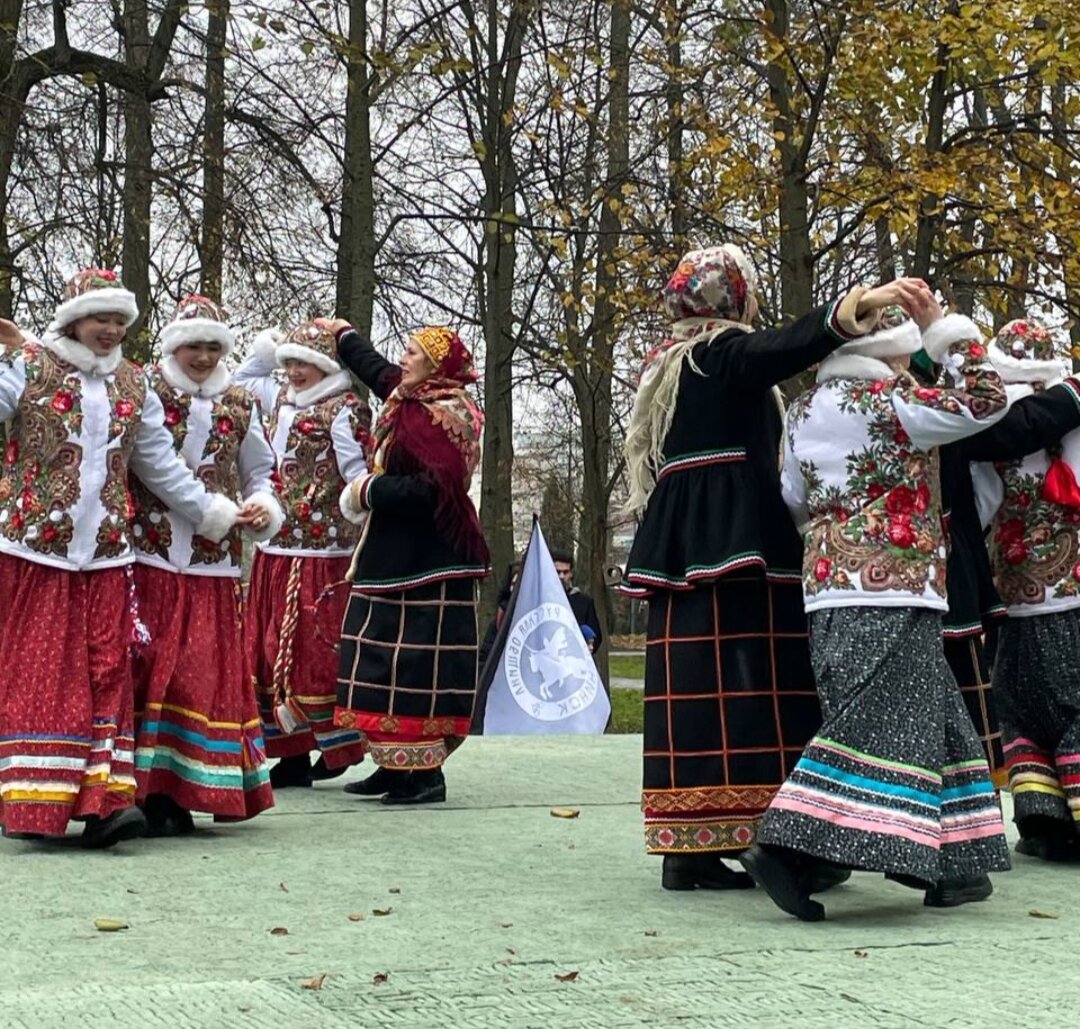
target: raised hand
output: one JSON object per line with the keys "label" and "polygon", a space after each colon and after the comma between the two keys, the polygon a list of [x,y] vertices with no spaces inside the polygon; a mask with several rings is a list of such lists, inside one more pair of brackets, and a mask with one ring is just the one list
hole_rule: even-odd
{"label": "raised hand", "polygon": [[[893,281],[869,290],[859,299],[857,307],[857,317],[862,318],[871,313],[896,304],[901,307],[918,322],[920,317],[927,316],[936,304],[939,318],[940,308],[929,287],[921,278],[898,278]],[[935,319],[928,318],[928,322]]]}
{"label": "raised hand", "polygon": [[4,319],[0,319],[0,346],[6,349],[17,349],[22,346],[25,340],[22,333],[14,322]]}
{"label": "raised hand", "polygon": [[314,320],[314,324],[336,335],[342,329],[351,327],[351,323],[347,320],[338,318],[337,319],[319,318]]}

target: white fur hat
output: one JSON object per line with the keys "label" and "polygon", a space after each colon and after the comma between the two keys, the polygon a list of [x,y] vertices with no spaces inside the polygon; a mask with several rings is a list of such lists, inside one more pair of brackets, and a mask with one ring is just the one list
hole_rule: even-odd
{"label": "white fur hat", "polygon": [[235,348],[235,336],[226,323],[228,315],[221,306],[207,297],[193,294],[181,300],[174,319],[161,330],[161,347],[163,356],[172,355],[180,345],[202,343],[216,343],[221,347],[222,357],[226,356]]}
{"label": "white fur hat", "polygon": [[337,359],[337,344],[334,334],[310,320],[292,330],[276,348],[275,357],[278,366],[283,367],[286,360],[296,360],[309,363],[327,374],[337,373],[343,370]]}
{"label": "white fur hat", "polygon": [[127,327],[138,319],[138,308],[135,295],[124,287],[114,271],[100,268],[89,268],[77,272],[65,286],[62,300],[55,310],[48,331],[56,335],[62,335],[67,328],[79,319],[96,314],[121,314]]}

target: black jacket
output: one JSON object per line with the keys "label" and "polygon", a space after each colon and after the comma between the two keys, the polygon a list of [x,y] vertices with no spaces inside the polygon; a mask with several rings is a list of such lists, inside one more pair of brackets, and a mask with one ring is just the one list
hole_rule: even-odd
{"label": "black jacket", "polygon": [[634,595],[646,595],[656,589],[686,589],[750,565],[799,580],[803,545],[781,496],[778,465],[783,422],[771,387],[817,363],[850,338],[831,319],[835,304],[818,308],[785,328],[748,333],[733,330],[694,348],[692,357],[704,375],[697,374],[687,363],[682,369],[674,417],[663,446],[665,461],[633,543],[621,590]]}
{"label": "black jacket", "polygon": [[[370,520],[365,531],[354,578],[354,585],[365,592],[390,592],[438,582],[446,579],[484,577],[488,572],[487,566],[466,560],[438,531],[435,520],[436,495],[432,484],[420,470],[402,467],[399,449],[391,446],[385,472],[374,480],[369,492]],[[369,342],[353,330],[343,330],[338,337],[338,353],[342,363],[381,399],[385,399],[400,381],[402,369],[378,354]]]}

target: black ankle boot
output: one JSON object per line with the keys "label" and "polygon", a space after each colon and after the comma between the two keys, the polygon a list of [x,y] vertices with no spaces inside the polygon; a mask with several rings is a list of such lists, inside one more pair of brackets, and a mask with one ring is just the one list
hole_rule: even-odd
{"label": "black ankle boot", "polygon": [[87,820],[81,839],[81,846],[90,849],[103,849],[111,847],[119,842],[134,839],[144,835],[147,823],[143,814],[137,807],[133,806],[116,811],[103,818],[96,816]]}
{"label": "black ankle boot", "polygon": [[149,794],[141,806],[146,819],[147,825],[144,835],[151,838],[173,837],[190,834],[195,831],[193,819],[190,812],[178,804],[166,794]]}
{"label": "black ankle boot", "polygon": [[990,897],[993,891],[993,886],[987,874],[960,879],[947,879],[940,882],[926,892],[924,899],[924,906],[943,908],[959,906],[966,903],[982,901]]}
{"label": "black ankle boot", "polygon": [[281,759],[270,771],[269,779],[272,789],[280,789],[292,787],[311,787],[313,782],[309,754],[302,754]]}
{"label": "black ankle boot", "polygon": [[441,768],[413,771],[405,779],[393,784],[385,796],[381,798],[381,803],[389,805],[414,805],[443,802],[446,800],[446,790],[445,779]]}
{"label": "black ankle boot", "polygon": [[351,795],[371,798],[381,796],[394,788],[394,784],[400,779],[404,779],[410,774],[406,771],[398,771],[382,767],[378,767],[375,771],[364,779],[349,783],[343,787],[344,792]]}
{"label": "black ankle boot", "polygon": [[668,854],[663,856],[662,879],[662,889],[675,891],[692,890],[697,888],[716,890],[733,890],[753,888],[753,880],[747,873],[734,871],[725,864],[719,853],[692,853],[688,854]]}
{"label": "black ankle boot", "polygon": [[810,863],[798,853],[784,848],[756,843],[740,856],[740,861],[758,885],[764,889],[776,905],[786,912],[804,921],[819,921],[825,918],[825,909],[820,903],[811,899]]}
{"label": "black ankle boot", "polygon": [[313,781],[325,781],[337,778],[344,774],[350,766],[344,765],[337,768],[331,769],[327,767],[324,756],[320,756],[311,770],[311,776]]}

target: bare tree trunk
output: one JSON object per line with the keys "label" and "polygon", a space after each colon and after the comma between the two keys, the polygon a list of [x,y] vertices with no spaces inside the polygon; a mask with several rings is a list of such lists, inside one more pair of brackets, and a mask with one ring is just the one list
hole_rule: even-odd
{"label": "bare tree trunk", "polygon": [[222,295],[225,193],[225,64],[226,34],[231,0],[208,0],[208,24],[206,44],[206,76],[205,123],[203,145],[203,186],[200,255],[201,261],[200,286],[201,292],[220,301]]}
{"label": "bare tree trunk", "polygon": [[11,88],[15,63],[14,57],[17,45],[17,32],[23,6],[22,0],[0,0],[0,114],[0,317],[11,318],[13,311],[13,281],[15,266],[7,227],[8,189],[18,131],[26,98],[26,92],[19,95]]}
{"label": "bare tree trunk", "polygon": [[513,291],[515,279],[518,172],[512,148],[513,134],[511,125],[524,37],[532,4],[514,2],[506,23],[503,53],[499,55],[499,4],[489,4],[486,38],[487,75],[485,109],[482,115],[483,155],[480,162],[485,186],[482,207],[486,220],[480,305],[486,352],[484,387],[486,414],[481,489],[481,517],[496,574],[484,581],[481,598],[481,620],[486,620],[494,613],[502,572],[514,559],[512,476],[514,452],[513,435],[512,371],[515,348]]}
{"label": "bare tree trunk", "polygon": [[685,191],[684,144],[685,106],[685,91],[680,77],[683,69],[681,44],[682,12],[679,0],[664,6],[664,33],[667,51],[667,82],[665,90],[668,122],[667,131],[668,185],[672,246],[677,255],[681,255],[687,248],[688,219]]}
{"label": "bare tree trunk", "polygon": [[[124,215],[122,266],[124,285],[135,294],[140,315],[129,331],[128,355],[140,363],[150,360],[150,338],[146,327],[150,296],[150,228],[152,193],[152,119],[150,102],[145,92],[127,92],[123,97],[125,150],[123,195]],[[125,61],[132,70],[142,69],[148,66],[151,45],[147,0],[126,0],[123,15]]]}
{"label": "bare tree trunk", "polygon": [[[779,59],[774,59],[767,66],[767,81],[771,100],[775,110],[773,126],[781,167],[779,206],[782,311],[785,318],[798,318],[813,308],[813,256],[809,226],[809,200],[806,184],[806,148],[800,145],[796,135],[799,124],[793,108],[791,83],[787,71]],[[789,28],[789,9],[787,0],[766,0],[765,9],[771,14],[771,32],[779,39],[787,38]],[[808,126],[802,130],[808,133],[814,131]]]}
{"label": "bare tree trunk", "polygon": [[611,478],[612,374],[620,314],[615,298],[619,288],[619,269],[622,222],[619,199],[629,171],[629,93],[631,14],[628,0],[613,0],[611,5],[609,71],[610,89],[605,181],[599,221],[600,237],[597,254],[596,293],[593,330],[586,361],[575,366],[573,384],[581,415],[583,464],[582,497],[583,508],[580,530],[580,566],[588,573],[589,591],[595,599],[605,640],[596,657],[603,681],[608,682],[608,665],[610,606],[604,571],[608,554],[608,512],[612,485]]}
{"label": "bare tree trunk", "polygon": [[[936,69],[931,81],[927,112],[927,134],[925,151],[929,158],[942,152],[944,133],[944,120],[947,103],[947,91],[949,83],[950,50],[947,44],[941,42],[937,48]],[[942,221],[941,198],[933,194],[926,194],[920,203],[913,263],[911,275],[930,281],[933,249]]]}
{"label": "bare tree trunk", "polygon": [[366,0],[349,0],[350,10],[347,61],[347,91],[344,157],[345,162],[340,231],[337,252],[336,309],[344,317],[348,317],[362,335],[370,336],[373,319],[376,241],[375,236],[373,170],[370,121],[372,81],[367,56],[368,21]]}

